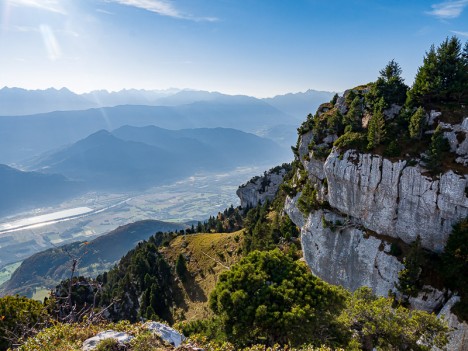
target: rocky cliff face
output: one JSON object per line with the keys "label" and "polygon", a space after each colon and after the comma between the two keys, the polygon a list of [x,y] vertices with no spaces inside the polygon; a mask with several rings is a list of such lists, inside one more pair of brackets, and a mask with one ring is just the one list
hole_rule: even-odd
{"label": "rocky cliff face", "polygon": [[408,166],[406,161],[392,162],[378,155],[362,154],[352,151],[347,151],[342,155],[334,149],[322,166],[328,182],[328,201],[333,208],[349,216],[359,219],[363,226],[377,233],[401,239],[407,243],[414,242],[419,235],[423,247],[433,251],[442,251],[448,236],[454,224],[468,215],[468,199],[465,193],[465,189],[468,185],[467,175],[457,175],[452,170],[441,175],[440,179],[435,180],[423,174],[423,170],[418,166]]}
{"label": "rocky cliff face", "polygon": [[290,164],[284,164],[282,165],[271,169],[262,176],[255,177],[253,178],[245,184],[241,185],[236,192],[241,201],[241,207],[244,208],[254,207],[267,201],[273,200],[285,175],[290,169]]}
{"label": "rocky cliff face", "polygon": [[[334,147],[325,160],[318,159],[309,146],[314,137],[311,130],[300,136],[297,148],[297,156],[307,174],[307,181],[316,191],[316,199],[328,205],[310,213],[301,213],[297,204],[301,194],[286,198],[284,209],[294,223],[301,228],[301,237],[304,257],[312,272],[329,283],[341,285],[352,291],[362,286],[370,286],[376,294],[386,296],[390,290],[397,293],[395,285],[398,281],[398,274],[404,267],[401,261],[391,253],[391,243],[395,240],[410,244],[420,237],[422,247],[435,252],[442,252],[454,224],[468,216],[468,175],[449,170],[435,178],[429,176],[423,166],[403,160],[393,161],[378,155],[349,150],[344,153]],[[442,313],[454,328],[450,341],[450,350],[468,350],[468,325],[459,321],[450,311],[453,301],[451,292],[438,290],[426,285],[420,294],[408,302],[415,308]],[[449,141],[452,149],[458,156],[457,162],[463,164],[468,157],[466,153],[468,117],[461,125],[442,124],[445,136]],[[335,138],[331,137],[322,144],[329,148]],[[430,118],[441,114],[430,113]],[[301,177],[298,171],[296,179]]]}

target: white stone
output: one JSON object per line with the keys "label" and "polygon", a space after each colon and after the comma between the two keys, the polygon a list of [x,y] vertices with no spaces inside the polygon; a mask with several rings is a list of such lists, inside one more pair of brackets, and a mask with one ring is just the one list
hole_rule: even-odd
{"label": "white stone", "polygon": [[434,111],[436,110],[431,110],[427,119],[427,124],[430,126],[434,124],[436,118],[437,118],[443,114],[440,112]]}
{"label": "white stone", "polygon": [[274,172],[269,172],[264,175],[257,178],[254,178],[245,184],[240,186],[236,192],[241,201],[241,207],[243,208],[254,207],[267,201],[273,200],[286,173],[286,169],[281,169],[278,173]]}
{"label": "white stone", "polygon": [[389,108],[383,111],[384,116],[386,120],[390,120],[394,118],[395,116],[399,114],[399,113],[402,108],[402,106],[396,104],[392,104]]}
{"label": "white stone", "polygon": [[284,206],[284,210],[288,215],[293,223],[297,226],[301,228],[304,226],[305,220],[303,215],[297,206],[297,202],[301,194],[302,193],[299,193],[293,198],[287,195]]}
{"label": "white stone", "polygon": [[337,141],[338,137],[336,134],[331,134],[333,135],[328,135],[323,139],[323,143],[330,144],[332,144],[336,139]]}
{"label": "white stone", "polygon": [[302,161],[305,155],[309,154],[309,150],[308,147],[310,143],[313,139],[313,133],[312,131],[308,131],[299,137],[299,142],[298,151],[299,157]]}
{"label": "white stone", "polygon": [[82,350],[87,351],[94,350],[102,340],[109,339],[113,339],[117,341],[122,344],[128,343],[134,337],[124,332],[119,332],[111,330],[106,331],[102,332],[93,337],[88,339],[83,342]]}
{"label": "white stone", "polygon": [[424,285],[419,294],[415,297],[410,297],[409,302],[412,308],[429,312],[431,312],[438,309],[444,304],[445,300],[445,293],[428,285]]}
{"label": "white stone", "polygon": [[461,126],[463,131],[466,132],[468,132],[468,117],[465,117],[463,121]]}
{"label": "white stone", "polygon": [[[468,351],[468,325],[466,322],[462,322],[451,312],[451,308],[461,299],[457,296],[453,296],[444,306],[437,316],[440,318],[444,318],[448,325],[451,331],[449,333],[449,342],[446,346],[446,350],[455,351]],[[434,351],[439,351],[441,350],[435,347],[431,349]]]}
{"label": "white stone", "polygon": [[174,345],[172,346],[177,347],[185,340],[185,336],[180,333],[176,330],[164,324],[158,322],[154,322],[150,321],[145,323],[144,327],[160,336],[162,340],[168,343]]}
{"label": "white stone", "polygon": [[347,151],[341,159],[337,150],[333,150],[323,165],[328,184],[328,201],[332,207],[347,215],[360,219],[365,227],[377,233],[399,238],[408,243],[415,241],[417,237],[421,237],[422,246],[433,251],[442,251],[449,233],[455,223],[468,215],[468,199],[465,193],[465,188],[468,184],[465,176],[460,176],[451,171],[444,173],[439,180],[434,180],[422,174],[423,170],[418,167],[407,166],[405,161],[392,162],[377,155],[361,154],[351,150]]}
{"label": "white stone", "polygon": [[371,236],[365,238],[364,231],[348,226],[343,229],[338,228],[333,231],[329,228],[323,228],[322,215],[329,223],[345,223],[346,219],[333,213],[319,210],[311,213],[301,231],[301,239],[303,247],[304,258],[314,274],[331,284],[340,285],[352,291],[364,286],[368,286],[378,295],[387,296],[388,292],[395,289],[395,284],[398,280],[398,272],[404,267],[396,258],[385,251],[386,242]]}

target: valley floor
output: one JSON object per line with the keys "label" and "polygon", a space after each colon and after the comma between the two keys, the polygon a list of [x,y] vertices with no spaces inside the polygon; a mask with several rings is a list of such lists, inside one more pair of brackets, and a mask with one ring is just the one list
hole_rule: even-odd
{"label": "valley floor", "polygon": [[[235,193],[238,186],[263,170],[258,168],[239,168],[229,173],[215,174],[198,174],[181,181],[168,185],[156,187],[140,193],[105,194],[91,193],[84,195],[62,204],[55,208],[46,208],[0,219],[0,269],[13,263],[18,263],[33,254],[53,246],[57,246],[76,241],[90,240],[114,229],[119,226],[140,220],[151,219],[173,222],[184,222],[194,220],[203,220],[232,205],[237,206],[239,201]],[[1,280],[6,281],[11,273],[9,269],[1,272]],[[86,208],[90,210],[77,212],[73,209]]]}

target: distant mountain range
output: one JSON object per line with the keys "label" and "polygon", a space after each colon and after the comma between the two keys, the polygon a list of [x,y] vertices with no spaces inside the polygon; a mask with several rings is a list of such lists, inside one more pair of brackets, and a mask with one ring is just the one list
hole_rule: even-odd
{"label": "distant mountain range", "polygon": [[131,105],[76,111],[54,112],[28,116],[22,116],[0,117],[0,163],[12,164],[19,163],[25,159],[37,156],[41,153],[75,142],[101,129],[113,130],[124,125],[141,126],[153,125],[168,129],[201,128],[211,128],[216,127],[233,128],[249,132],[256,132],[280,124],[294,124],[291,117],[259,100],[249,98],[243,101],[237,101],[230,103],[208,102],[197,102],[192,104],[173,107],[157,106],[135,106]]}
{"label": "distant mountain range", "polygon": [[0,116],[7,116],[28,115],[58,111],[82,110],[103,107],[112,107],[122,105],[171,106],[178,106],[201,102],[234,103],[249,100],[258,100],[266,103],[299,121],[304,119],[307,114],[315,111],[319,104],[331,99],[334,93],[323,91],[308,90],[304,92],[279,95],[271,98],[257,99],[253,97],[238,95],[228,95],[217,92],[173,89],[161,90],[148,90],[126,89],[116,92],[109,92],[105,90],[98,90],[82,94],[77,94],[65,88],[59,90],[52,88],[44,90],[31,90],[3,87],[0,91]]}
{"label": "distant mountain range", "polygon": [[310,113],[314,114],[319,105],[332,99],[335,93],[333,92],[310,90],[305,91],[307,92],[292,93],[276,96],[272,98],[266,98],[262,100],[279,110],[284,112],[296,119],[299,123],[306,119],[306,116]]}
{"label": "distant mountain range", "polygon": [[60,89],[32,90],[5,87],[0,90],[0,163],[20,166],[24,160],[77,141],[102,129],[113,130],[124,125],[141,126],[154,125],[165,129],[207,128],[220,127],[237,129],[269,138],[288,148],[296,141],[295,129],[308,113],[315,110],[320,103],[331,99],[333,93],[309,90],[305,93],[289,94],[263,99],[240,95],[227,95],[216,92],[171,89],[159,91],[137,90],[133,89],[116,92],[108,92],[104,90],[78,95],[65,88]]}
{"label": "distant mountain range", "polygon": [[315,110],[319,103],[331,99],[333,93],[310,90],[304,93],[290,94],[263,99],[240,95],[233,96],[214,92],[172,89],[159,91],[137,90],[124,90],[117,92],[97,91],[79,95],[67,89],[28,90],[6,87],[0,90],[0,165],[0,189],[2,196],[0,216],[28,208],[56,203],[89,189],[141,189],[189,176],[199,171],[227,170],[239,166],[264,164],[269,166],[290,160],[290,146],[295,142],[297,125],[307,113]]}
{"label": "distant mountain range", "polygon": [[45,153],[31,159],[25,164],[26,172],[4,165],[0,165],[0,193],[2,197],[0,204],[0,216],[40,206],[55,204],[86,191],[128,191],[143,190],[149,187],[173,182],[200,172],[225,171],[241,166],[264,165],[268,166],[290,160],[290,152],[268,139],[233,129],[221,128],[208,128],[176,130],[167,130],[153,126],[139,127],[123,126],[111,132],[102,129],[75,143],[57,150]]}
{"label": "distant mountain range", "polygon": [[40,206],[45,206],[60,202],[77,194],[82,191],[84,187],[82,183],[70,181],[62,175],[54,174],[44,174],[36,172],[24,172],[4,165],[0,165],[0,216],[11,214],[21,210],[25,210]]}
{"label": "distant mountain range", "polygon": [[217,128],[188,129],[176,131],[159,128],[154,126],[140,127],[124,126],[112,132],[101,130],[61,150],[43,155],[31,160],[28,168],[46,173],[55,173],[62,174],[71,179],[82,182],[94,190],[133,189],[143,189],[150,186],[174,181],[201,171],[223,171],[237,167],[258,164],[272,164],[289,159],[289,153],[270,140],[233,129]]}

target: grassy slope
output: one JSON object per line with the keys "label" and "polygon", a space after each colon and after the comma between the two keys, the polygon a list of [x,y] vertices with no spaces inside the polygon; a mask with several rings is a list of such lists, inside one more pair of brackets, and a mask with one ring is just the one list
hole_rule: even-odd
{"label": "grassy slope", "polygon": [[181,289],[174,289],[175,292],[180,291],[179,295],[175,299],[181,302],[177,304],[181,307],[175,314],[174,318],[177,322],[183,319],[188,320],[192,320],[204,318],[211,316],[211,312],[208,306],[209,295],[214,288],[220,273],[226,270],[230,266],[239,261],[241,257],[241,250],[243,238],[243,230],[232,233],[221,233],[199,234],[180,236],[171,241],[168,247],[161,248],[161,251],[170,264],[175,265],[180,252],[187,258],[187,267],[190,275],[184,283],[177,279],[176,283]]}

